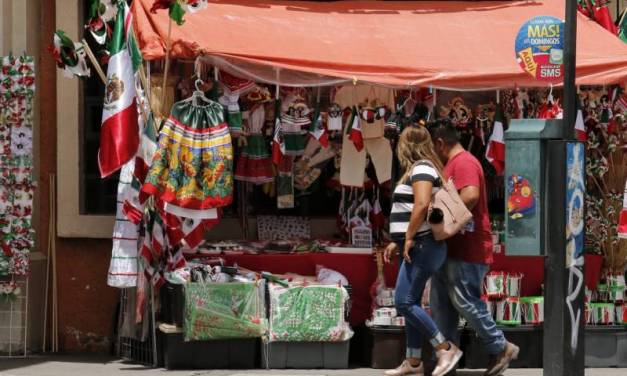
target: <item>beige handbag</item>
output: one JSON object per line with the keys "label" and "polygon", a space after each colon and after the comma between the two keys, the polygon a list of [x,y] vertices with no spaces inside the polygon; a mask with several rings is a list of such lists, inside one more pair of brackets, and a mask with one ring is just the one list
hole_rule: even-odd
{"label": "beige handbag", "polygon": [[[427,219],[430,225],[434,238],[439,241],[448,239],[460,232],[473,217],[471,213],[461,199],[452,179],[446,181],[438,171],[438,174],[442,182],[442,186],[433,196],[428,212]],[[437,168],[429,161],[427,161],[437,172]]]}

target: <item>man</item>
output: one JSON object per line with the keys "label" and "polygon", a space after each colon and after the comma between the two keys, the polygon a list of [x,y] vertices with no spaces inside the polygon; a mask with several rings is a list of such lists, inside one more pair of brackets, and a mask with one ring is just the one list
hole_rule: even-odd
{"label": "man", "polygon": [[460,313],[472,327],[483,342],[490,356],[490,361],[485,376],[501,375],[508,367],[511,361],[517,358],[520,349],[505,339],[502,331],[498,329],[486,305],[481,299],[483,280],[493,260],[491,231],[484,174],[480,162],[460,144],[458,131],[449,122],[440,122],[431,129],[435,149],[445,166],[444,177],[452,179],[463,201],[473,215],[471,222],[458,234],[447,241],[448,249],[448,257],[446,263],[432,278],[430,302],[435,321],[445,337],[458,340],[458,323]]}

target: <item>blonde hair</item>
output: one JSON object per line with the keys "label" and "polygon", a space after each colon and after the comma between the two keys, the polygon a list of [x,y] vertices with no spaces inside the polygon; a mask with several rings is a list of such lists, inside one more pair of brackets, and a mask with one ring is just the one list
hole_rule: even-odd
{"label": "blonde hair", "polygon": [[397,147],[397,155],[401,168],[404,172],[398,183],[402,183],[409,175],[414,164],[421,160],[428,160],[434,165],[439,175],[442,175],[443,166],[434,149],[434,146],[428,130],[423,126],[409,126],[404,129],[400,135]]}

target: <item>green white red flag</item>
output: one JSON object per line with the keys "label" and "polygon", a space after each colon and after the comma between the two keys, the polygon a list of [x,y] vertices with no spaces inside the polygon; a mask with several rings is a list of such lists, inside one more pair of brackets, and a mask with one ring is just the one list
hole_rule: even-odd
{"label": "green white red flag", "polygon": [[348,132],[348,137],[353,143],[357,151],[361,151],[364,147],[364,143],[361,126],[360,120],[357,108],[354,106],[348,120],[348,127],[347,134]]}
{"label": "green white red flag", "polygon": [[310,135],[319,142],[321,146],[325,148],[328,147],[329,141],[325,126],[324,126],[319,105],[317,103],[314,113],[310,127],[309,132]]}
{"label": "green white red flag", "polygon": [[98,158],[101,176],[105,177],[110,175],[119,169],[136,155],[139,144],[139,138],[138,117],[135,82],[135,74],[143,61],[135,39],[132,24],[132,14],[125,2],[119,2],[124,6],[119,6],[111,41],[110,56],[107,71],[107,81],[104,99],[99,153]]}
{"label": "green white red flag", "polygon": [[505,160],[504,126],[503,123],[503,112],[501,106],[497,106],[494,122],[493,130],[486,149],[486,158],[494,167],[498,175],[504,174]]}

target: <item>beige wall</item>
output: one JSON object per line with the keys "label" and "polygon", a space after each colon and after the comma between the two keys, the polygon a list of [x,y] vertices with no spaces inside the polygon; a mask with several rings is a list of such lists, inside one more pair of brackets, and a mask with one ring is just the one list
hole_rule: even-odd
{"label": "beige wall", "polygon": [[[0,0],[0,55],[4,56],[10,53],[17,55],[24,53],[35,56],[37,86],[41,79],[38,73],[40,58],[40,34],[41,16],[39,0]],[[43,308],[45,281],[45,254],[41,252],[39,238],[48,234],[36,233],[36,246],[31,258],[32,264],[29,285],[28,329],[27,341],[29,350],[37,351],[41,346],[43,315]],[[39,95],[36,91],[34,114],[34,159],[35,163],[34,170],[34,180],[38,181],[39,169],[39,151],[37,146],[39,142]],[[39,221],[38,216],[39,196],[36,194],[34,206],[33,225]]]}

